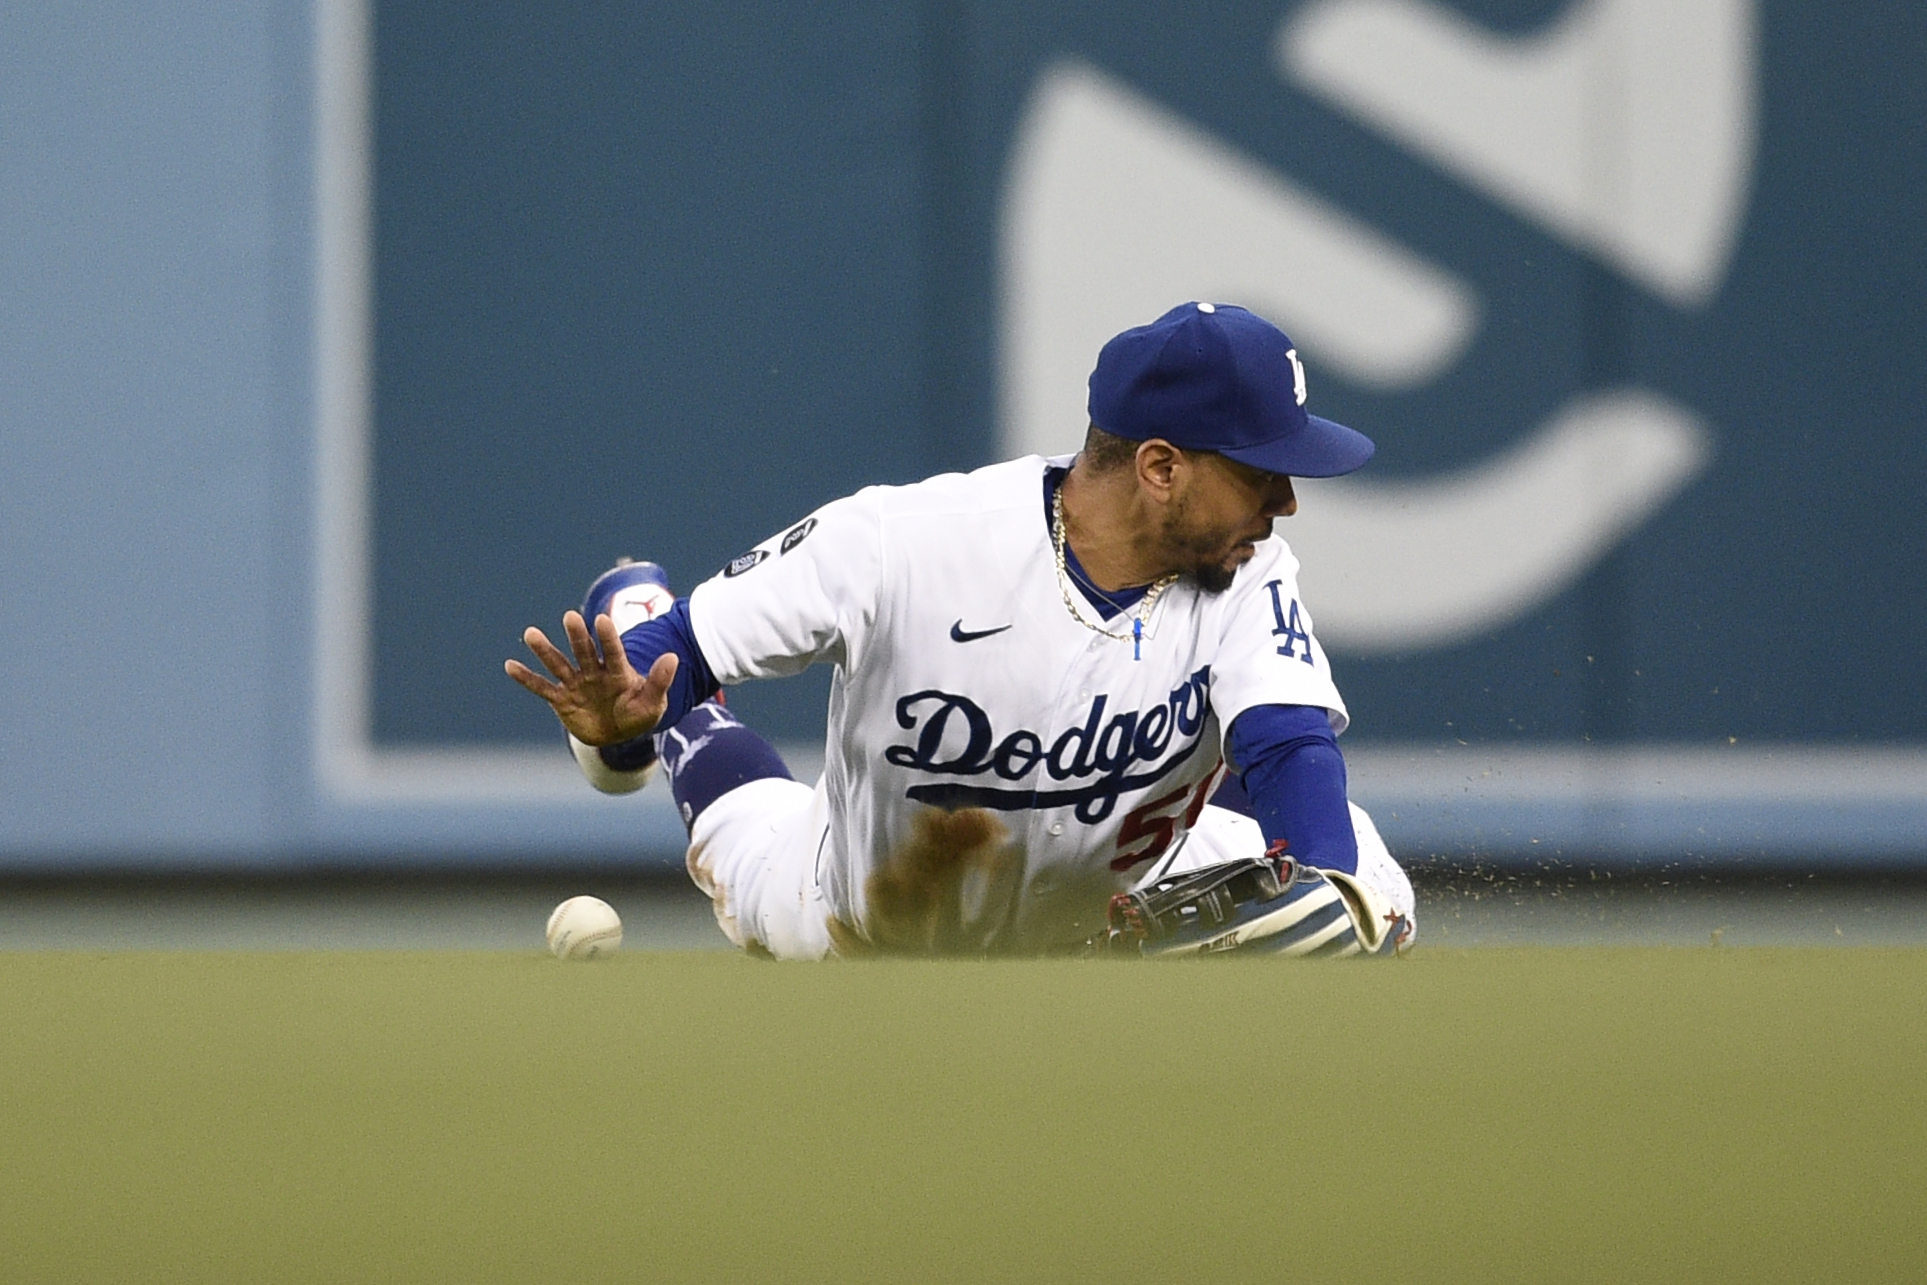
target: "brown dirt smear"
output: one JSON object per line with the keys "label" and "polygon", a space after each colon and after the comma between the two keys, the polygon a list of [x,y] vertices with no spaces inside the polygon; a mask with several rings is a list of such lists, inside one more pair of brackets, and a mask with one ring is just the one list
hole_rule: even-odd
{"label": "brown dirt smear", "polygon": [[953,811],[927,810],[915,816],[911,838],[879,866],[866,881],[867,916],[863,931],[833,918],[829,932],[840,956],[855,957],[882,955],[979,955],[991,952],[1010,917],[1022,871],[1022,859],[1010,845],[1007,827],[989,810],[972,808]]}

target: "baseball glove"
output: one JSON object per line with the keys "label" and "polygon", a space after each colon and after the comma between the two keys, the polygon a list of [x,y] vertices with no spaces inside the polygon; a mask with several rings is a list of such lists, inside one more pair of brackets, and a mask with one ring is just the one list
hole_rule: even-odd
{"label": "baseball glove", "polygon": [[1163,956],[1236,951],[1294,956],[1395,955],[1410,933],[1408,920],[1387,910],[1377,894],[1349,875],[1306,867],[1279,853],[1221,863],[1170,877],[1111,898],[1107,934],[1095,944],[1100,952]]}

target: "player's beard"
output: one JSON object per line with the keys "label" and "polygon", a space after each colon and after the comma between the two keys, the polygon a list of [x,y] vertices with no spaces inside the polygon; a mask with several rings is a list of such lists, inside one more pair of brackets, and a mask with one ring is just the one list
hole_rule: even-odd
{"label": "player's beard", "polygon": [[1244,541],[1237,541],[1226,547],[1227,538],[1221,533],[1187,531],[1183,529],[1191,507],[1180,499],[1166,519],[1163,534],[1170,562],[1207,594],[1219,594],[1230,588],[1239,569],[1249,558]]}
{"label": "player's beard", "polygon": [[1230,588],[1234,581],[1240,563],[1229,565],[1222,561],[1201,560],[1187,573],[1200,590],[1208,594],[1219,594]]}

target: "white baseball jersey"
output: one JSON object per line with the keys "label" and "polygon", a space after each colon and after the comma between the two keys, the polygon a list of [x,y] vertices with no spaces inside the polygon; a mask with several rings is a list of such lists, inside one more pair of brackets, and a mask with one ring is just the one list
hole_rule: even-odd
{"label": "white baseball jersey", "polygon": [[1348,719],[1296,586],[1297,562],[1279,537],[1264,539],[1227,591],[1213,596],[1182,579],[1156,601],[1135,660],[1128,615],[1105,621],[1074,589],[1067,608],[1042,501],[1045,471],[1071,462],[1031,457],[900,487],[872,487],[832,503],[739,559],[691,594],[691,621],[702,652],[721,684],[793,674],[818,661],[833,663],[824,782],[830,814],[816,875],[830,909],[848,924],[863,924],[865,877],[907,838],[919,808],[987,807],[1002,817],[1024,869],[1005,940],[1074,943],[1099,930],[1108,896],[1135,883],[1184,836],[1220,775],[1223,731],[1247,707],[1274,703],[1322,706],[1339,732]]}

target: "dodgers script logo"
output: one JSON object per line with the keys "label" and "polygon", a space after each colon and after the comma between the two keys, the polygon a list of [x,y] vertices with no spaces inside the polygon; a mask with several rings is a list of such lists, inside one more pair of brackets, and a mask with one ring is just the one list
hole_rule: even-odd
{"label": "dodgers script logo", "polygon": [[[1050,781],[1067,783],[1065,788],[1005,787],[944,782],[915,785],[906,790],[908,799],[944,808],[979,807],[1008,811],[1074,805],[1077,819],[1088,824],[1106,819],[1122,793],[1142,789],[1166,777],[1194,755],[1207,716],[1210,667],[1198,669],[1159,706],[1107,715],[1109,696],[1097,694],[1081,724],[1065,730],[1047,749],[1039,733],[1021,728],[998,738],[988,714],[969,697],[930,688],[898,699],[895,710],[900,727],[919,732],[914,744],[888,746],[883,757],[896,766],[936,775],[977,776],[987,773],[1013,783],[1029,777],[1041,766]],[[1157,765],[1132,775],[1134,764]],[[1180,737],[1182,746],[1164,757]]]}

